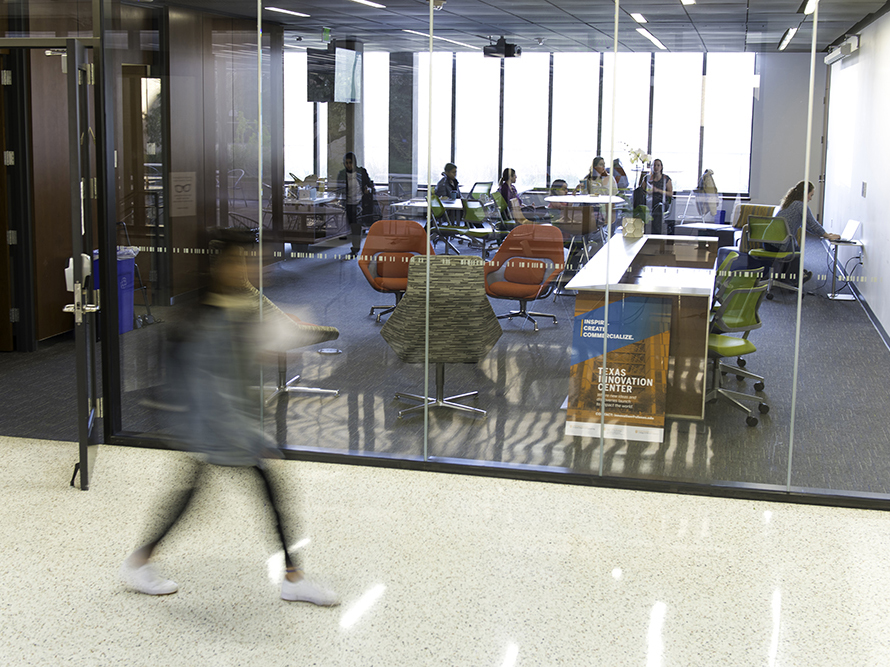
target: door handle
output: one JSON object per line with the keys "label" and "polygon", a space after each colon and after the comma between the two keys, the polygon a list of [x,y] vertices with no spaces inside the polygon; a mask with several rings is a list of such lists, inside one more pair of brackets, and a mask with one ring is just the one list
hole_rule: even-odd
{"label": "door handle", "polygon": [[82,297],[83,291],[80,282],[75,282],[73,291],[75,302],[74,304],[69,304],[63,307],[63,312],[69,312],[75,314],[75,325],[81,325],[83,321],[83,313],[93,313],[98,312],[100,308],[99,304],[95,304],[83,303]]}

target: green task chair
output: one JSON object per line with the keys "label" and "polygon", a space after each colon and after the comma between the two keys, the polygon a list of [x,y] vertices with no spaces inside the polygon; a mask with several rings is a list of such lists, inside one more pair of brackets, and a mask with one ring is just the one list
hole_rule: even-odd
{"label": "green task chair", "polygon": [[[764,389],[763,377],[741,368],[724,362],[725,358],[746,355],[756,352],[756,347],[747,337],[747,333],[762,326],[759,314],[759,308],[767,289],[767,284],[763,283],[750,289],[735,289],[725,295],[723,302],[715,314],[712,326],[725,333],[710,333],[708,339],[708,354],[712,362],[712,386],[706,397],[709,402],[721,397],[748,414],[746,421],[749,426],[756,426],[758,421],[754,410],[747,407],[742,400],[759,400],[757,408],[761,414],[769,413],[769,406],[757,396],[727,389],[722,386],[723,376],[729,373],[735,374],[739,381],[747,378],[755,380],[754,388],[758,393]],[[745,333],[742,337],[727,335],[727,333]]]}
{"label": "green task chair", "polygon": [[438,241],[443,241],[445,248],[444,254],[448,254],[449,248],[456,254],[461,254],[452,241],[453,240],[461,239],[466,240],[467,237],[463,235],[464,228],[454,222],[438,196],[434,192],[431,196],[431,209],[432,227],[430,231],[431,241],[434,247]]}
{"label": "green task chair", "polygon": [[797,276],[784,273],[788,266],[800,258],[799,250],[771,250],[763,247],[763,244],[793,248],[799,247],[798,240],[791,233],[784,218],[753,216],[748,216],[746,236],[748,244],[748,256],[757,260],[770,264],[768,284],[766,298],[771,300],[775,297],[772,292],[773,286],[795,292],[799,289],[792,281],[796,282]]}

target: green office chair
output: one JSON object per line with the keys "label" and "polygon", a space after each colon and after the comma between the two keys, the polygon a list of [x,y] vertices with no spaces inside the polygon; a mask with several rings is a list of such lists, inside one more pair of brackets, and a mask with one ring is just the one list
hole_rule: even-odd
{"label": "green office chair", "polygon": [[486,201],[490,199],[493,182],[475,182],[468,195],[468,199],[480,201]]}
{"label": "green office chair", "polygon": [[508,203],[503,197],[499,191],[495,191],[492,195],[492,200],[495,205],[501,225],[508,231],[516,224],[512,219]]}
{"label": "green office chair", "polygon": [[466,198],[463,202],[463,219],[465,226],[461,228],[463,234],[469,241],[470,247],[480,248],[483,259],[488,259],[489,252],[498,246],[501,239],[506,236],[506,232],[502,233],[499,240],[497,231],[488,220],[489,216],[485,206],[479,201]]}
{"label": "green office chair", "polygon": [[[757,408],[761,414],[767,414],[770,407],[757,396],[727,389],[722,386],[723,376],[729,373],[735,374],[738,380],[755,379],[754,390],[760,393],[765,388],[763,377],[741,368],[723,362],[724,358],[746,355],[756,352],[756,347],[747,337],[747,333],[762,326],[759,314],[759,308],[768,286],[764,283],[749,289],[736,289],[726,294],[723,302],[714,317],[713,326],[724,333],[710,333],[708,340],[708,354],[712,362],[712,386],[706,398],[709,402],[722,398],[748,414],[745,422],[750,426],[757,426],[758,420],[753,409],[749,409],[742,401],[747,400],[759,401]],[[741,337],[726,335],[726,333],[744,332],[745,336]]]}
{"label": "green office chair", "polygon": [[456,254],[461,254],[456,246],[452,243],[452,239],[456,239],[462,236],[463,228],[452,221],[447,210],[442,204],[440,198],[434,192],[431,196],[431,209],[432,227],[430,231],[430,239],[434,248],[438,241],[442,241],[445,247],[445,253],[447,256],[449,248]]}
{"label": "green office chair", "polygon": [[742,233],[747,237],[749,250],[747,255],[757,260],[770,263],[766,298],[771,301],[774,297],[772,292],[773,286],[794,292],[798,292],[798,286],[790,281],[796,280],[797,276],[786,275],[783,270],[800,257],[800,252],[796,250],[772,250],[764,248],[762,244],[795,248],[800,246],[788,228],[787,223],[783,218],[755,216],[748,216],[747,231]]}

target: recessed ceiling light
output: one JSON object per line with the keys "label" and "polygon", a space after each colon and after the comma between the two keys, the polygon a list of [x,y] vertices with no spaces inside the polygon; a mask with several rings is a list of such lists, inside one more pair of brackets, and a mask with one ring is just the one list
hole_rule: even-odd
{"label": "recessed ceiling light", "polygon": [[643,15],[639,13],[631,13],[631,17],[637,22],[643,24],[643,23],[647,23],[647,21]]}
{"label": "recessed ceiling light", "polygon": [[681,3],[684,5],[691,5],[695,4],[696,0],[681,0]]}
{"label": "recessed ceiling light", "polygon": [[788,45],[798,30],[798,28],[794,27],[788,29],[783,36],[778,48],[779,51],[783,51]]}
{"label": "recessed ceiling light", "polygon": [[385,5],[379,4],[370,0],[351,0],[354,2],[368,6],[381,9],[385,9],[386,7]]}
{"label": "recessed ceiling light", "polygon": [[[446,38],[437,35],[433,35],[433,39],[435,39],[451,43],[457,45],[462,46],[473,49],[480,50],[480,47],[467,44]],[[407,33],[425,37],[428,38],[430,34],[417,31],[406,29],[401,30]]]}
{"label": "recessed ceiling light", "polygon": [[644,28],[636,28],[637,32],[645,37],[649,40],[658,48],[662,50],[666,50],[666,47],[653,35],[649,31]]}
{"label": "recessed ceiling light", "polygon": [[304,17],[308,18],[310,15],[289,10],[276,7],[265,7],[266,10],[295,16],[300,17]]}

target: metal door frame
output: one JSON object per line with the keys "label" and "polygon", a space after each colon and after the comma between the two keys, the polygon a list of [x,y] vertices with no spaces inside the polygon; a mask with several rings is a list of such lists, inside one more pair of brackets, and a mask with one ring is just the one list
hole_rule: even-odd
{"label": "metal door frame", "polygon": [[[68,58],[69,133],[71,180],[73,254],[79,257],[87,231],[87,254],[91,254],[93,241],[99,249],[99,276],[92,276],[104,285],[112,286],[101,304],[103,315],[97,328],[91,306],[95,306],[92,283],[83,281],[81,262],[74,262],[74,282],[79,283],[71,309],[76,318],[80,310],[81,323],[75,325],[79,455],[71,485],[80,473],[80,488],[88,491],[93,475],[98,441],[97,419],[102,418],[104,441],[108,442],[121,426],[120,389],[120,347],[118,325],[117,277],[114,170],[112,72],[105,67],[107,47],[104,22],[111,14],[111,0],[93,0],[93,37],[76,39],[36,37],[0,38],[0,48],[19,49],[65,49]],[[91,85],[94,93],[94,130],[89,129],[88,89]],[[92,199],[95,199],[98,224],[98,239],[91,239]],[[95,141],[95,182],[90,179],[89,141]],[[101,357],[96,354],[96,331],[102,338]],[[92,50],[93,62],[88,68],[86,61],[87,48]],[[99,394],[97,362],[101,370],[102,398]]]}

